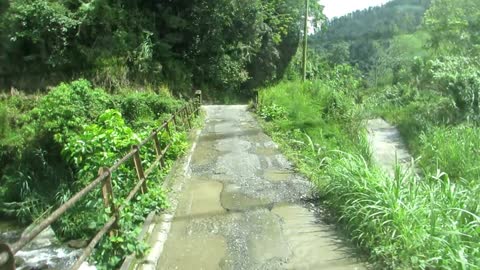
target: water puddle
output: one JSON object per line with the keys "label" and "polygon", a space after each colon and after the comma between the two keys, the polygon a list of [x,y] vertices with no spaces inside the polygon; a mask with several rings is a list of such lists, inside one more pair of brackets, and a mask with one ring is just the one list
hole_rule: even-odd
{"label": "water puddle", "polygon": [[220,182],[208,181],[197,181],[189,182],[179,201],[177,213],[173,221],[170,233],[160,260],[157,269],[219,269],[225,257],[227,246],[225,239],[218,234],[219,230],[217,220],[225,216],[227,212],[222,206],[220,202],[220,196],[223,186]]}
{"label": "water puddle", "polygon": [[257,265],[261,265],[267,269],[279,269],[280,266],[287,261],[290,255],[290,252],[287,240],[284,236],[281,225],[278,221],[278,217],[269,212],[268,212],[258,216],[256,222],[258,226],[255,230],[255,235],[250,238],[248,245],[250,253],[250,258],[254,260]]}
{"label": "water puddle", "polygon": [[278,150],[274,148],[268,147],[258,147],[255,149],[255,153],[258,155],[265,156],[274,156],[278,154]]}
{"label": "water puddle", "polygon": [[284,170],[280,170],[266,169],[268,170],[264,170],[264,176],[268,181],[275,182],[280,182],[289,180],[291,177],[292,173],[288,171]]}
{"label": "water puddle", "polygon": [[194,218],[219,214],[223,214],[226,212],[220,202],[220,194],[223,188],[223,183],[212,181],[191,181],[187,186],[183,195],[186,199],[184,205],[179,206],[178,212],[176,218],[180,219],[185,218]]}
{"label": "water puddle", "polygon": [[192,156],[192,164],[195,164],[195,166],[203,166],[208,165],[215,162],[217,155],[216,151],[214,149],[214,143],[211,141],[207,142],[202,140],[200,140],[198,145],[197,146],[195,151]]}
{"label": "water puddle", "polygon": [[286,204],[276,206],[272,209],[272,213],[274,213],[281,218],[283,233],[288,241],[290,250],[293,252],[288,262],[283,269],[329,269],[333,270],[342,269],[355,270],[365,269],[364,265],[356,260],[354,251],[343,244],[343,240],[338,235],[333,227],[320,221],[315,215],[314,211],[299,205]]}
{"label": "water puddle", "polygon": [[190,269],[209,270],[222,269],[223,259],[225,256],[227,246],[225,241],[222,237],[216,236],[197,236],[193,237],[176,239],[174,245],[169,245],[167,240],[166,252],[162,255],[157,268],[158,270],[173,269]]}
{"label": "water puddle", "polygon": [[224,209],[231,211],[240,211],[251,210],[261,208],[265,208],[270,209],[273,207],[273,203],[270,203],[268,200],[260,198],[254,198],[242,193],[241,188],[235,185],[226,185],[221,195],[221,203]]}

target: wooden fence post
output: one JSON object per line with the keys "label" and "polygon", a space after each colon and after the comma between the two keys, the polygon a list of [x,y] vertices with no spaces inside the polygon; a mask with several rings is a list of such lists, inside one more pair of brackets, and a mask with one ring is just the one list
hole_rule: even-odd
{"label": "wooden fence post", "polygon": [[172,135],[169,125],[169,123],[167,120],[165,123],[165,128],[169,136],[171,137]]}
{"label": "wooden fence post", "polygon": [[132,150],[135,150],[135,153],[133,157],[136,171],[137,172],[138,180],[140,181],[144,181],[142,185],[141,191],[143,195],[144,194],[148,192],[148,191],[146,183],[146,179],[144,182],[145,177],[143,167],[141,162],[140,151],[139,147],[137,145],[133,145],[135,146],[132,146]]}
{"label": "wooden fence post", "polygon": [[1,243],[0,244],[0,269],[3,270],[15,270],[15,258],[10,248],[7,244]]}
{"label": "wooden fence post", "polygon": [[197,90],[195,93],[195,98],[196,102],[198,105],[198,107],[200,107],[202,103],[202,94],[201,90]]}
{"label": "wooden fence post", "polygon": [[188,122],[189,129],[193,128],[192,127],[191,117],[192,113],[191,114],[190,105],[192,104],[188,103],[186,107],[187,122]]}
{"label": "wooden fence post", "polygon": [[[112,182],[110,169],[106,167],[101,167],[98,172],[99,177],[105,173],[109,173],[108,174],[107,178],[103,181],[102,188],[102,195],[104,203],[104,206],[110,208],[111,214],[113,216],[115,216],[116,220],[116,224],[119,224],[118,223],[119,215],[118,210],[115,206],[114,201],[114,196]],[[110,236],[115,236],[116,234],[116,230],[112,230],[111,232],[110,230]],[[115,227],[118,225],[115,225],[114,229]]]}
{"label": "wooden fence post", "polygon": [[178,122],[176,118],[176,111],[173,115],[172,120],[174,124],[174,127],[175,131],[178,131],[178,127],[176,126],[178,125],[177,122]]}
{"label": "wooden fence post", "polygon": [[161,157],[162,153],[159,137],[158,139],[158,134],[156,131],[154,136],[153,136],[155,147],[156,154],[157,158],[161,158],[160,159],[161,168],[165,168],[164,157]]}
{"label": "wooden fence post", "polygon": [[186,114],[186,110],[184,106],[181,111],[181,116],[183,124],[183,128],[186,129],[187,123]]}

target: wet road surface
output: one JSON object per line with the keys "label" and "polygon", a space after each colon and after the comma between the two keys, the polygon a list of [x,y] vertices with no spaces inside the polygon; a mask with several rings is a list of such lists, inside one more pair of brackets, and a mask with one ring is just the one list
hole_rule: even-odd
{"label": "wet road surface", "polygon": [[[371,147],[373,159],[385,172],[392,176],[394,175],[395,167],[398,164],[403,172],[411,172],[412,157],[409,153],[407,148],[397,128],[382,119],[372,119],[367,122],[368,138]],[[416,173],[420,172],[414,171]]]}
{"label": "wet road surface", "polygon": [[157,264],[157,269],[364,269],[364,265],[358,262],[354,253],[345,244],[335,231],[333,226],[323,222],[321,211],[308,202],[312,195],[312,185],[294,172],[292,166],[280,152],[270,138],[262,132],[258,124],[245,106],[205,106],[206,122],[191,160],[191,178],[186,181],[184,189],[179,195],[177,208],[160,259]]}

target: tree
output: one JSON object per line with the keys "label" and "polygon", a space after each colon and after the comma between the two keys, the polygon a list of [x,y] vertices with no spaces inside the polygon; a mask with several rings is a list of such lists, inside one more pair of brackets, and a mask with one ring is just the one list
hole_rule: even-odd
{"label": "tree", "polygon": [[459,0],[455,1],[441,0],[435,0],[432,4],[431,8],[426,12],[424,23],[425,28],[429,33],[431,37],[429,46],[439,54],[445,53],[465,55],[466,54],[477,54],[480,52],[479,48],[480,44],[480,2],[476,0]]}

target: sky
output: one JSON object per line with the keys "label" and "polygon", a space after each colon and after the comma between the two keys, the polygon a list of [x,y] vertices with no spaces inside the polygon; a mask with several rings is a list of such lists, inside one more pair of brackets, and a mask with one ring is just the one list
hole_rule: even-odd
{"label": "sky", "polygon": [[375,6],[382,5],[390,0],[320,0],[321,5],[325,6],[324,13],[329,19],[340,16],[345,15],[353,11],[367,8],[371,6]]}

